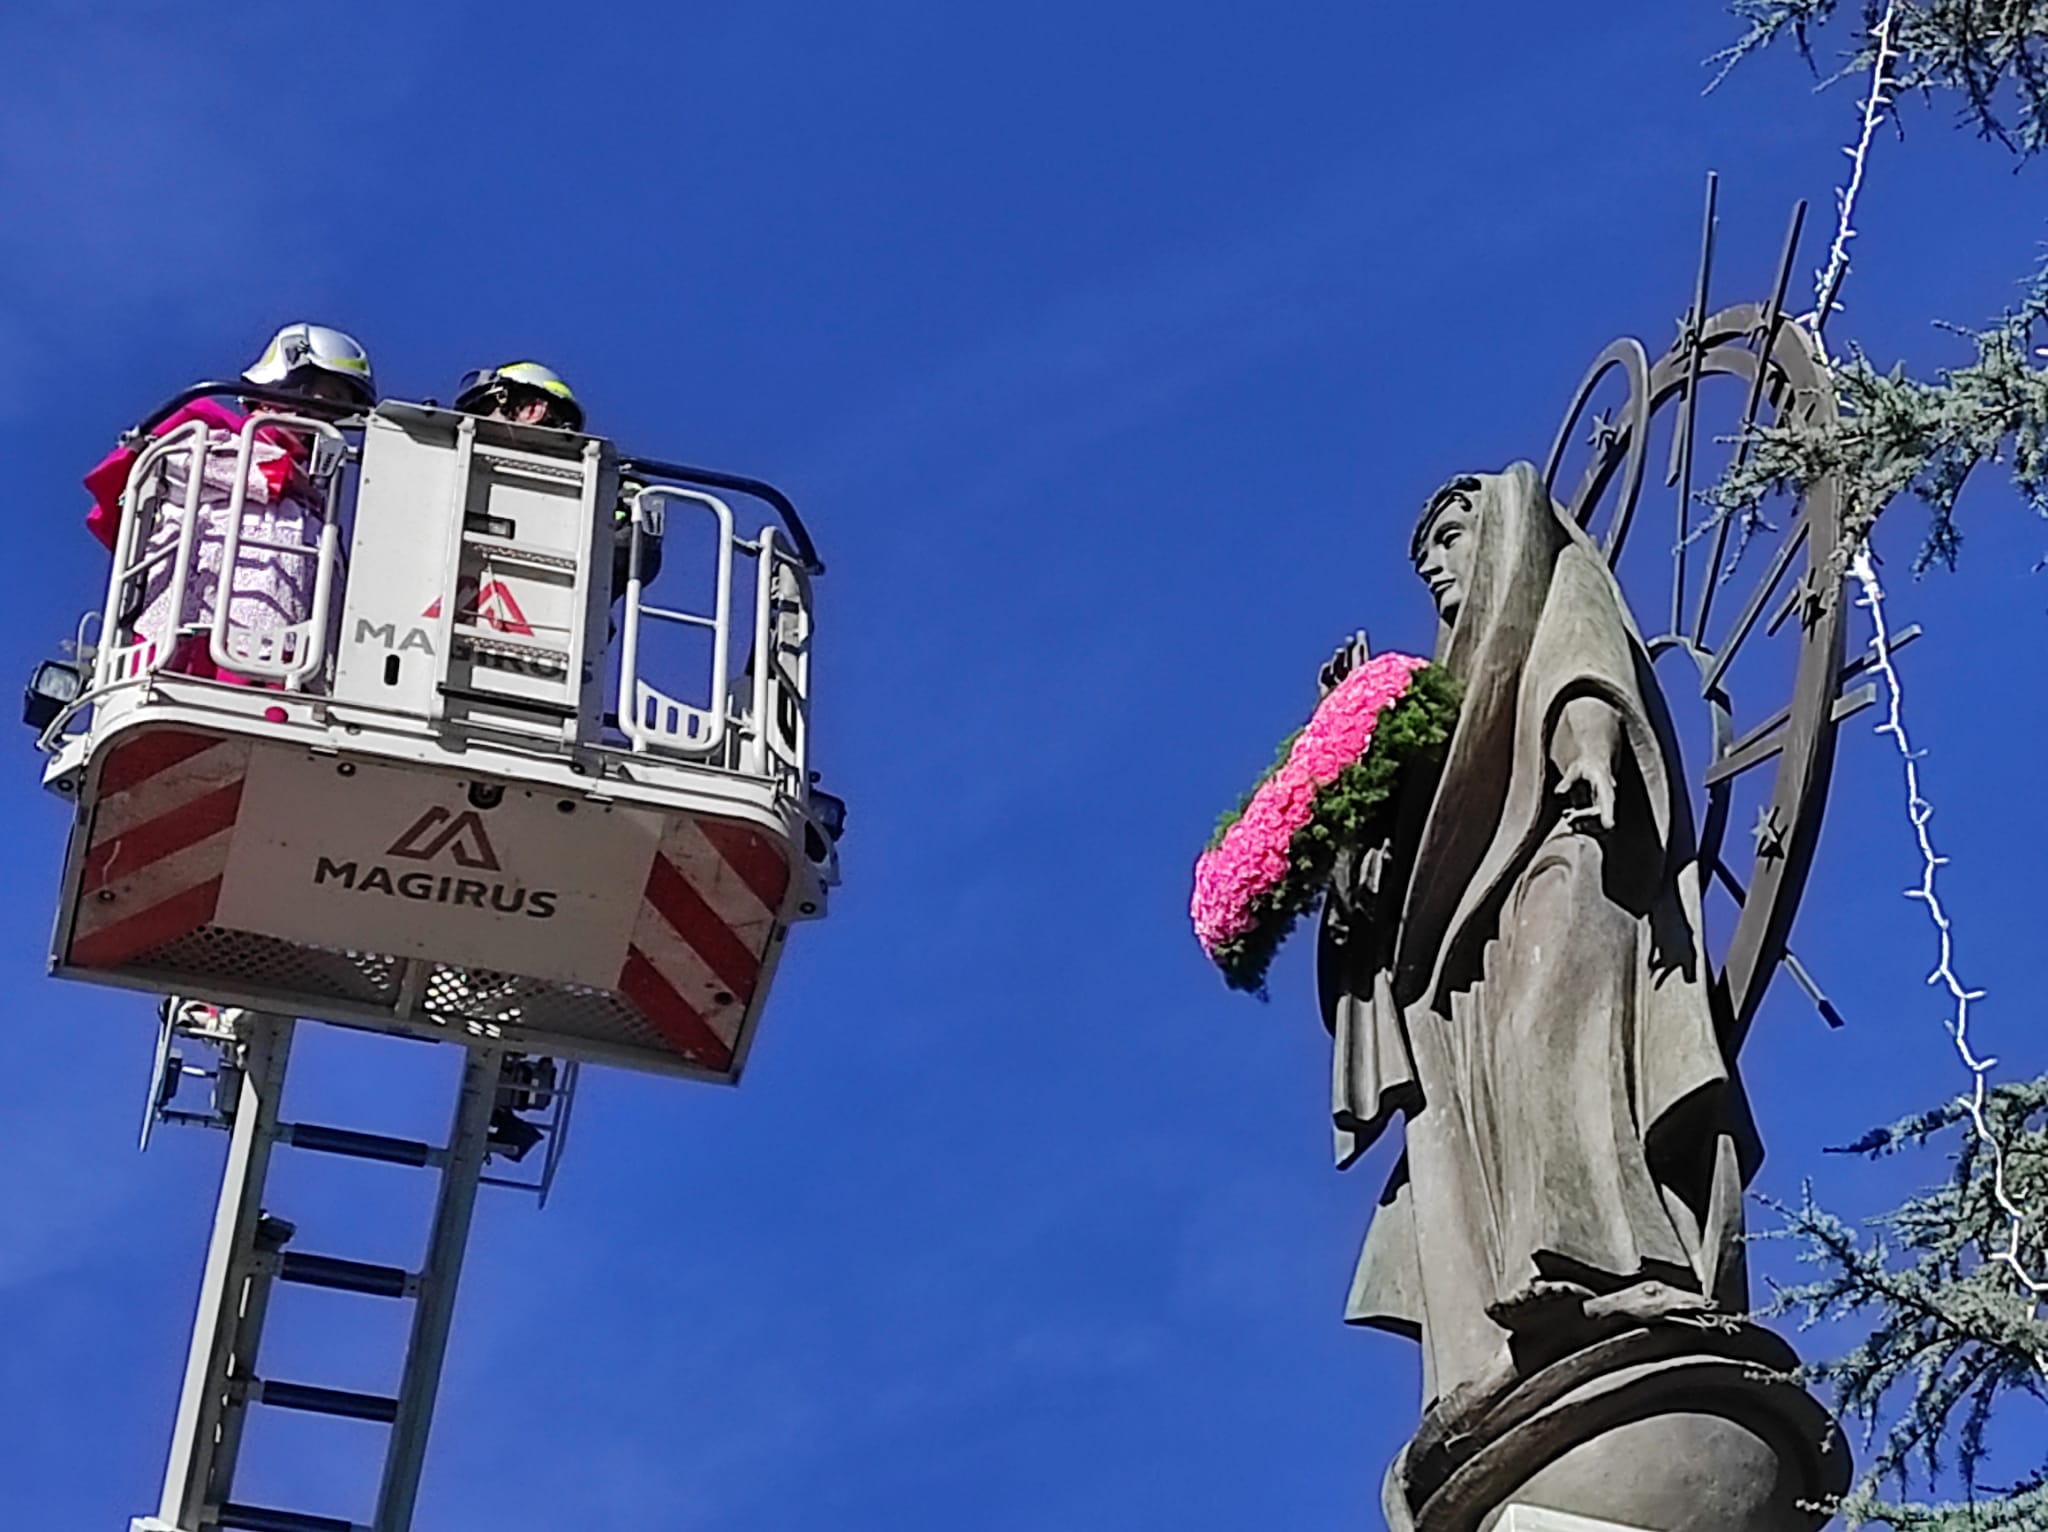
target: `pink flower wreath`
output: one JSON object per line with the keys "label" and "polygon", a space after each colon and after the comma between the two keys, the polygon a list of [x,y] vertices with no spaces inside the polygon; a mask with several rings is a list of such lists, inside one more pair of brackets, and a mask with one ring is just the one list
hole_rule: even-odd
{"label": "pink flower wreath", "polygon": [[1282,755],[1235,812],[1225,815],[1209,847],[1196,862],[1191,912],[1198,940],[1233,988],[1262,993],[1267,966],[1298,917],[1312,907],[1329,881],[1340,850],[1363,847],[1384,833],[1386,814],[1404,768],[1417,757],[1440,755],[1456,719],[1457,689],[1443,671],[1416,657],[1391,652],[1361,662],[1324,699],[1307,725],[1282,746]]}

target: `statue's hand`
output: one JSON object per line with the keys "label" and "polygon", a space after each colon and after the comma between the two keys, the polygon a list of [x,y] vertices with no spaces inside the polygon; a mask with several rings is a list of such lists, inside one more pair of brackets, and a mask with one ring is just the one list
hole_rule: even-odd
{"label": "statue's hand", "polygon": [[1590,694],[1571,697],[1562,707],[1550,745],[1551,756],[1559,773],[1557,792],[1562,805],[1562,826],[1573,833],[1597,834],[1614,829],[1617,797],[1615,771],[1623,743],[1621,716],[1610,702]]}
{"label": "statue's hand", "polygon": [[1333,860],[1332,870],[1328,885],[1329,891],[1340,908],[1348,910],[1352,904],[1357,884],[1357,853],[1352,848],[1340,846]]}
{"label": "statue's hand", "polygon": [[1361,849],[1350,846],[1340,846],[1334,858],[1329,887],[1340,910],[1348,913],[1361,904],[1368,905],[1380,893],[1391,849],[1389,844],[1384,843]]}
{"label": "statue's hand", "polygon": [[1356,668],[1371,657],[1367,635],[1361,630],[1341,644],[1319,672],[1319,701],[1327,697]]}
{"label": "statue's hand", "polygon": [[1614,827],[1616,790],[1612,767],[1605,759],[1583,753],[1564,768],[1559,780],[1559,794],[1563,802],[1565,823],[1575,832],[1611,831]]}

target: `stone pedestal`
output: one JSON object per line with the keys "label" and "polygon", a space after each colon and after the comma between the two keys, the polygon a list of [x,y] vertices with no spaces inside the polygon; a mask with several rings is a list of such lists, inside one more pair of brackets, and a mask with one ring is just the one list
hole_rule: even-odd
{"label": "stone pedestal", "polygon": [[[1673,1319],[1622,1331],[1505,1383],[1485,1397],[1434,1407],[1388,1473],[1382,1500],[1390,1532],[1576,1532],[1590,1522],[1645,1532],[1813,1532],[1828,1518],[1800,1506],[1846,1490],[1852,1470],[1846,1440],[1826,1410],[1788,1377],[1797,1359],[1782,1339],[1741,1321]],[[1532,1519],[1532,1511],[1550,1511],[1581,1519],[1560,1524]]]}
{"label": "stone pedestal", "polygon": [[1617,1523],[1607,1522],[1526,1505],[1512,1505],[1507,1507],[1496,1532],[1656,1532],[1656,1529],[1625,1527]]}

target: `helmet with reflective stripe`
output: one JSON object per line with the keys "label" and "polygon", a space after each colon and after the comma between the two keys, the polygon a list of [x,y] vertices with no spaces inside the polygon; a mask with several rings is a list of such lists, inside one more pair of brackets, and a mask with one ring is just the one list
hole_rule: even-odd
{"label": "helmet with reflective stripe", "polygon": [[533,361],[518,361],[491,368],[474,370],[463,376],[452,407],[468,413],[487,413],[493,396],[511,398],[522,391],[545,396],[552,402],[548,423],[573,431],[581,431],[585,414],[568,383],[552,369]]}
{"label": "helmet with reflective stripe", "polygon": [[360,403],[367,406],[376,400],[370,357],[360,343],[343,331],[302,321],[282,328],[272,339],[261,356],[242,375],[247,382],[270,387],[289,387],[295,380],[303,381],[308,371],[319,372],[341,379]]}

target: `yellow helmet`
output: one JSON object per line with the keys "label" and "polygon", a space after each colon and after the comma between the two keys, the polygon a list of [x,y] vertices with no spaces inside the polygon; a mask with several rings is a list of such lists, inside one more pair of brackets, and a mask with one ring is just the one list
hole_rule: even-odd
{"label": "yellow helmet", "polygon": [[523,391],[545,395],[551,406],[547,423],[575,432],[583,429],[584,413],[567,381],[551,369],[534,361],[520,361],[472,371],[463,377],[452,405],[456,410],[480,414],[492,401]]}

